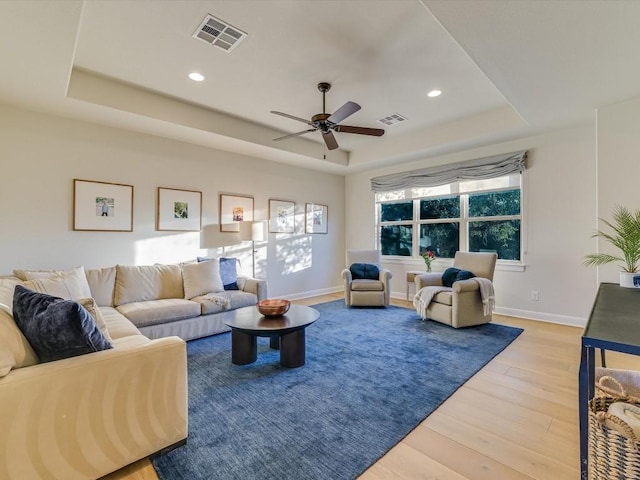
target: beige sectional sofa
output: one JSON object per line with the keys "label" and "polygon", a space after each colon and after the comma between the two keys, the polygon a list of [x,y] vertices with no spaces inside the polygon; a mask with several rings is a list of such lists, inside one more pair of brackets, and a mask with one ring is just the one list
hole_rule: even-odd
{"label": "beige sectional sofa", "polygon": [[[81,268],[54,272],[13,271],[17,275],[0,277],[0,309],[0,464],[0,479],[60,479],[69,480],[98,478],[140,459],[183,442],[188,434],[186,340],[228,330],[221,320],[222,314],[231,309],[255,303],[266,295],[266,282],[239,277],[240,290],[219,291],[220,285],[215,283],[216,292],[205,292],[210,275],[202,273],[208,267],[185,265],[119,266],[85,271]],[[101,317],[114,348],[41,364],[30,344],[17,326],[11,314],[13,290],[18,283],[36,291],[83,302],[78,297],[90,294],[99,306],[94,316]]]}
{"label": "beige sectional sofa", "polygon": [[139,329],[142,334],[152,339],[175,335],[188,340],[228,331],[229,329],[222,321],[224,312],[242,307],[255,305],[258,301],[267,297],[267,286],[266,281],[239,276],[237,281],[239,290],[223,290],[222,283],[210,282],[210,268],[216,269],[216,259],[209,262],[192,262],[176,265],[129,266],[123,265],[95,270],[86,270],[86,276],[93,296],[100,308],[112,308],[126,317]]}

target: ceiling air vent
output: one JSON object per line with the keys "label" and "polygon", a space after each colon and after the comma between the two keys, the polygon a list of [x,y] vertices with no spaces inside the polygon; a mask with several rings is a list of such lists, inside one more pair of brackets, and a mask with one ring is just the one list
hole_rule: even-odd
{"label": "ceiling air vent", "polygon": [[193,35],[193,37],[228,52],[234,49],[248,34],[211,15],[207,15]]}
{"label": "ceiling air vent", "polygon": [[395,113],[378,120],[378,122],[383,124],[389,126],[395,125],[403,122],[407,120],[407,118],[397,113]]}

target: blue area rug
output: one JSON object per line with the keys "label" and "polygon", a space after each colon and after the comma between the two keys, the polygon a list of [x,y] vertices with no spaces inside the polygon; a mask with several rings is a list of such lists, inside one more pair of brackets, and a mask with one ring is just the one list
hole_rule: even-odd
{"label": "blue area rug", "polygon": [[269,349],[267,338],[258,338],[258,362],[244,366],[231,365],[230,333],[188,342],[189,435],[187,444],[152,461],[161,480],[248,479],[351,479],[358,476],[404,437],[467,380],[522,333],[521,329],[491,324],[457,330],[431,321],[422,321],[413,310],[393,306],[379,309],[348,308],[339,300],[314,306],[322,313],[320,319],[306,329],[307,341],[306,365],[295,370],[279,366],[279,352]]}

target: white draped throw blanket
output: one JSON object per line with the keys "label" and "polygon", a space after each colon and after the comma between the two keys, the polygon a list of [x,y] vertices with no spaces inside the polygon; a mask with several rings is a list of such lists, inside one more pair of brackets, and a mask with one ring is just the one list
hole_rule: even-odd
{"label": "white draped throw blanket", "polygon": [[486,316],[490,315],[493,311],[495,307],[495,293],[494,289],[493,284],[490,280],[482,277],[475,277],[470,280],[476,281],[478,283],[483,304],[484,310],[484,315]]}
{"label": "white draped throw blanket", "polygon": [[435,295],[441,292],[452,291],[452,288],[448,287],[440,286],[429,286],[421,288],[415,295],[413,302],[416,312],[420,315],[422,319],[427,319],[427,310],[428,306],[432,300]]}
{"label": "white draped throw blanket", "polygon": [[227,310],[230,305],[230,299],[226,296],[222,294],[209,293],[205,295],[204,294],[203,299],[210,301],[222,307],[223,310]]}
{"label": "white draped throw blanket", "polygon": [[[453,288],[441,286],[428,286],[422,288],[415,294],[413,302],[416,311],[423,319],[427,319],[427,309],[434,296],[441,292],[447,291],[451,292]],[[478,283],[485,316],[489,315],[493,312],[495,305],[495,292],[492,282],[488,279],[481,277],[476,277],[469,279]]]}

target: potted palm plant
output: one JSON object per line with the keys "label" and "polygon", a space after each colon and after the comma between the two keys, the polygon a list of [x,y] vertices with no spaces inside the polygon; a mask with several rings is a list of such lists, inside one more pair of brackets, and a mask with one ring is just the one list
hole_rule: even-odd
{"label": "potted palm plant", "polygon": [[599,237],[604,239],[621,252],[617,255],[602,253],[588,254],[583,262],[587,266],[598,266],[618,262],[622,269],[620,273],[620,286],[640,289],[640,277],[638,265],[640,261],[640,209],[632,213],[628,208],[617,205],[612,212],[612,222],[599,218],[612,231],[608,233],[598,229],[591,238]]}

